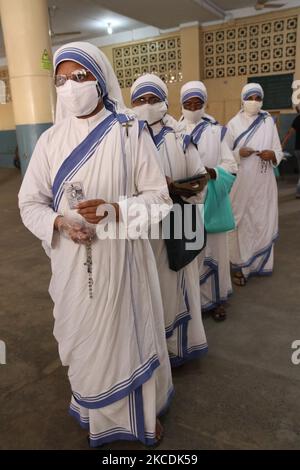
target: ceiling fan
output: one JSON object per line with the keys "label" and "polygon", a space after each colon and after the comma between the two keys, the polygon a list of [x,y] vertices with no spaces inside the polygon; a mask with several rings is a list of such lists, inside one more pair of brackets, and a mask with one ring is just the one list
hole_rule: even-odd
{"label": "ceiling fan", "polygon": [[274,3],[269,2],[269,0],[257,0],[255,7],[256,10],[261,10],[265,8],[275,8],[273,9],[280,8],[281,8],[286,5],[283,3],[280,4]]}
{"label": "ceiling fan", "polygon": [[58,33],[54,32],[53,27],[53,20],[56,12],[58,8],[56,5],[52,5],[52,6],[48,8],[49,18],[49,33],[51,38],[54,38],[62,36],[71,35],[78,35],[82,33],[79,31],[71,31],[60,33]]}

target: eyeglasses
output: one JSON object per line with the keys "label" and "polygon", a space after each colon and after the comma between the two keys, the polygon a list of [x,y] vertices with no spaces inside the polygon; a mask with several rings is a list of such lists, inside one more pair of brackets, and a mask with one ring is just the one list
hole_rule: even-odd
{"label": "eyeglasses", "polygon": [[200,100],[194,101],[187,101],[183,103],[183,107],[184,109],[194,111],[199,110],[203,108],[204,103],[199,99]]}
{"label": "eyeglasses", "polygon": [[152,96],[148,98],[142,96],[138,98],[132,103],[136,106],[140,106],[145,104],[149,104],[152,105],[161,102],[161,99],[155,96]]}
{"label": "eyeglasses", "polygon": [[68,79],[70,79],[77,82],[83,82],[87,80],[88,74],[91,74],[88,70],[84,69],[80,69],[74,71],[67,75],[59,74],[54,76],[54,82],[56,87],[59,87],[65,84]]}
{"label": "eyeglasses", "polygon": [[256,101],[261,102],[262,100],[262,98],[258,95],[252,95],[246,99],[249,101]]}

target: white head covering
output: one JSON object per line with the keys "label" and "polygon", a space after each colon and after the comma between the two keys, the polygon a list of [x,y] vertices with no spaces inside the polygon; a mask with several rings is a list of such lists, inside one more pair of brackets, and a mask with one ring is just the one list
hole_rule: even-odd
{"label": "white head covering", "polygon": [[[147,73],[140,76],[133,84],[130,91],[131,102],[144,95],[150,93],[156,96],[168,106],[168,89],[166,85],[156,74],[152,73]],[[177,125],[177,121],[173,117],[166,113],[162,120],[164,125],[171,127],[174,129]]]}
{"label": "white head covering", "polygon": [[189,99],[195,97],[199,98],[205,103],[206,103],[208,98],[207,91],[207,90],[203,82],[199,81],[191,81],[184,84],[181,89],[180,96],[181,104],[182,104]]}
{"label": "white head covering", "polygon": [[156,75],[152,73],[146,73],[138,78],[133,84],[130,91],[131,101],[133,102],[138,98],[146,94],[150,93],[158,97],[162,101],[166,102],[168,105],[168,89],[164,82]]}
{"label": "white head covering", "polygon": [[241,98],[242,102],[248,100],[250,96],[256,95],[260,96],[263,101],[264,96],[264,92],[263,89],[260,84],[256,83],[249,83],[243,87],[241,94]]}
{"label": "white head covering", "polygon": [[[61,47],[55,52],[53,61],[54,73],[56,73],[57,66],[64,61],[73,61],[78,63],[91,72],[97,80],[105,107],[111,111],[120,110],[125,108],[120,87],[117,78],[109,61],[105,55],[101,52],[99,48],[94,45],[87,42],[72,42]],[[55,122],[57,122],[71,115],[70,112],[66,110],[58,97],[57,101]]]}

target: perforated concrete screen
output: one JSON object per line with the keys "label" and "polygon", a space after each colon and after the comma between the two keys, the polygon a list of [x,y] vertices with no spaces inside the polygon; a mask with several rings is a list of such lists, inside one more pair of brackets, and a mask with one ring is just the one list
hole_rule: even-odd
{"label": "perforated concrete screen", "polygon": [[297,17],[286,18],[252,23],[227,27],[223,29],[207,31],[204,34],[204,58],[205,78],[209,79],[214,78],[238,76],[264,75],[287,72],[293,72],[295,68],[296,47],[297,35]]}
{"label": "perforated concrete screen", "polygon": [[158,74],[163,81],[170,82],[181,81],[182,77],[181,72],[182,68],[181,59],[181,44],[179,35],[170,38],[137,43],[122,47],[113,48],[113,58],[114,68],[121,88],[131,87],[133,82],[143,73],[152,72]]}

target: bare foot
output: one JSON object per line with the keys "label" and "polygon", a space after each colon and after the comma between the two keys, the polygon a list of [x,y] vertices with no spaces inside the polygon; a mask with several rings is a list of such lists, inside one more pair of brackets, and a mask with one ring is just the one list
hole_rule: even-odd
{"label": "bare foot", "polygon": [[245,286],[247,281],[242,272],[240,271],[233,273],[233,280],[234,284],[241,287]]}

